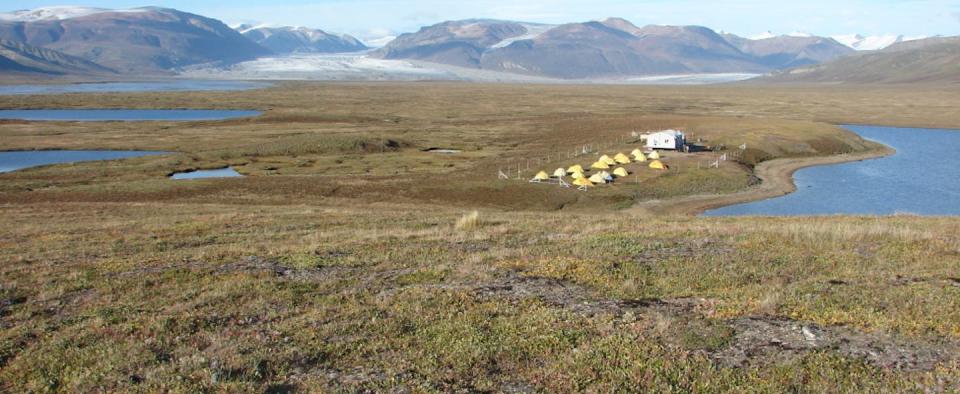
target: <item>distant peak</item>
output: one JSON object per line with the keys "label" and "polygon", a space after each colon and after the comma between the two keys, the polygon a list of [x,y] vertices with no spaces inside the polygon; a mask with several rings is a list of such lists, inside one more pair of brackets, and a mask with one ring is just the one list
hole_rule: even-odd
{"label": "distant peak", "polygon": [[750,39],[755,40],[759,40],[772,38],[777,37],[777,35],[771,31],[766,31],[766,32],[749,37]]}

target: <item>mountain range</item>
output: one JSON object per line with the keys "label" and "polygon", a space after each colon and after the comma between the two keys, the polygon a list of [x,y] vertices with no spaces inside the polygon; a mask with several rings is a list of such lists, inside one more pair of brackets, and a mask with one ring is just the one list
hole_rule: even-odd
{"label": "mountain range", "polygon": [[[882,67],[900,67],[899,71],[952,72],[953,40],[913,40],[900,36],[869,37],[857,36],[818,37],[803,33],[780,35],[769,33],[750,39],[697,26],[637,26],[624,19],[611,18],[600,21],[551,25],[509,21],[478,19],[442,22],[399,36],[364,57],[377,61],[401,61],[413,68],[421,62],[477,72],[560,79],[624,79],[638,76],[717,73],[760,74],[775,72],[771,80],[860,80],[879,81]],[[215,19],[167,8],[151,7],[117,10],[83,7],[49,7],[0,14],[0,72],[54,75],[153,75],[172,74],[197,67],[215,69],[258,59],[315,54],[365,51],[371,49],[355,37],[301,27],[243,25],[232,28]],[[923,65],[943,62],[935,71]],[[857,73],[856,67],[879,71]],[[912,64],[911,70],[902,70],[902,64]],[[865,51],[890,45],[888,49]]]}
{"label": "mountain range", "polygon": [[831,62],[782,71],[761,79],[760,82],[813,83],[869,83],[873,84],[916,83],[960,84],[960,37],[936,37],[926,39],[907,41],[895,44],[882,50],[863,53],[837,59]]}
{"label": "mountain range", "polygon": [[829,38],[780,36],[762,40],[752,40],[727,34],[723,36],[708,28],[697,26],[652,26],[638,27],[623,19],[610,18],[605,20],[549,26],[497,20],[470,20],[446,22],[422,28],[417,32],[402,35],[371,55],[385,59],[411,59],[471,68],[568,79],[591,78],[614,78],[637,75],[701,73],[763,73],[782,68],[823,62],[852,53],[851,49]]}

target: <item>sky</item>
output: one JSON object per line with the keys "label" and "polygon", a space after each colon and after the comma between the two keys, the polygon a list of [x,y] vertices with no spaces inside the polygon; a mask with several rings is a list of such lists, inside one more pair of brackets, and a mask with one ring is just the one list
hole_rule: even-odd
{"label": "sky", "polygon": [[75,5],[108,8],[128,8],[150,5],[173,8],[219,19],[229,24],[250,23],[314,27],[332,32],[352,34],[365,40],[417,30],[422,26],[449,20],[476,18],[489,18],[554,24],[602,19],[613,16],[625,18],[640,26],[649,24],[700,25],[748,37],[756,36],[767,31],[784,34],[800,31],[825,36],[857,33],[865,35],[900,34],[910,36],[960,35],[960,0],[804,0],[786,1],[752,0],[477,0],[470,1],[434,0],[155,0],[93,0],[74,2],[59,0],[3,0],[0,4],[0,12],[57,5]]}

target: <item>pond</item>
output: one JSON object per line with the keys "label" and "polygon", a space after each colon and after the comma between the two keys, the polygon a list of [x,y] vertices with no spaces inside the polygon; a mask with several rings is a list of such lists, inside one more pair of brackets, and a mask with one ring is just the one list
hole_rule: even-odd
{"label": "pond", "polygon": [[900,128],[869,126],[844,126],[863,137],[895,148],[898,152],[891,156],[870,160],[805,168],[795,172],[796,192],[780,197],[725,207],[705,212],[705,216],[767,215],[774,216],[850,214],[855,215],[886,215],[898,213],[924,215],[960,215],[960,131],[944,129]]}
{"label": "pond", "polygon": [[154,110],[132,109],[30,109],[28,110],[0,110],[0,119],[8,119],[32,121],[168,121],[187,121],[222,120],[258,116],[262,112],[247,110],[208,110],[186,109]]}
{"label": "pond", "polygon": [[46,151],[14,151],[0,152],[0,174],[26,168],[52,164],[89,161],[110,160],[164,154],[168,152],[152,151],[120,151],[98,150],[50,150]]}
{"label": "pond", "polygon": [[61,84],[33,84],[11,85],[0,85],[0,95],[23,95],[46,94],[75,93],[104,93],[127,92],[173,92],[196,91],[239,91],[265,88],[272,85],[268,83],[241,81],[180,80],[171,80],[167,81],[139,82],[115,82],[93,83]]}
{"label": "pond", "polygon": [[244,176],[230,167],[225,167],[227,168],[204,170],[187,171],[175,173],[170,176],[171,179],[179,180],[190,179],[219,178],[238,177]]}

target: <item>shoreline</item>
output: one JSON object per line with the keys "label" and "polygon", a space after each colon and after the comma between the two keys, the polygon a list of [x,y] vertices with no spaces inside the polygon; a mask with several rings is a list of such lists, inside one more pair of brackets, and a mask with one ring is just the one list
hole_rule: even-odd
{"label": "shoreline", "polygon": [[687,216],[698,216],[708,210],[727,206],[779,197],[797,191],[793,176],[795,172],[803,168],[874,159],[896,154],[895,148],[876,143],[876,147],[867,151],[829,156],[825,156],[776,159],[760,163],[754,170],[754,175],[761,180],[760,184],[741,191],[729,194],[714,194],[686,196],[662,200],[655,200],[639,202],[627,210],[630,212],[646,216],[682,215]]}

